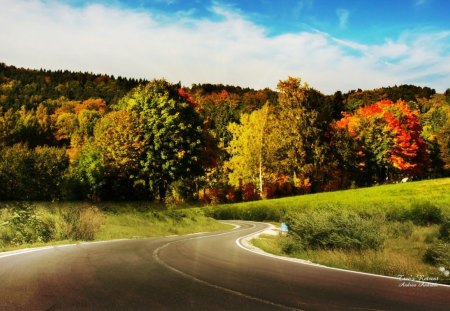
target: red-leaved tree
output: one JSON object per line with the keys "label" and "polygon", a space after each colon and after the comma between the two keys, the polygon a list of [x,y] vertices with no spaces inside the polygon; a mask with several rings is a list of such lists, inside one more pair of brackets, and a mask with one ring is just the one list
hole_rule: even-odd
{"label": "red-leaved tree", "polygon": [[[427,146],[421,135],[422,129],[418,118],[419,112],[411,109],[405,102],[400,100],[394,103],[390,100],[382,100],[371,105],[357,109],[354,114],[344,114],[343,118],[335,123],[334,128],[340,135],[345,134],[357,144],[352,144],[354,153],[353,162],[346,165],[352,165],[370,176],[375,176],[379,183],[391,175],[409,176],[413,177],[422,175],[428,165]],[[352,158],[347,156],[347,160]]]}

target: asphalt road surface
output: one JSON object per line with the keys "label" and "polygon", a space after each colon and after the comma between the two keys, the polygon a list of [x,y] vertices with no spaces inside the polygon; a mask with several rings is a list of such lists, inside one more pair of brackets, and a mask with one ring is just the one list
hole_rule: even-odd
{"label": "asphalt road surface", "polygon": [[84,243],[68,246],[58,246],[35,250],[10,253],[0,253],[0,310],[409,310],[450,310],[450,287],[440,286],[349,272],[284,260],[255,253],[242,247],[241,238],[265,228],[266,224],[241,222],[236,222],[240,227],[230,231],[210,234],[91,243]]}

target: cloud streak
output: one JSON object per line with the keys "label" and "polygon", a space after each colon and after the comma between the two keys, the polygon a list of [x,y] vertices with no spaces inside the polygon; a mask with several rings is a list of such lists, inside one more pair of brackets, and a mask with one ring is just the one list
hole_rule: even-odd
{"label": "cloud streak", "polygon": [[34,68],[63,69],[94,72],[149,79],[164,77],[173,82],[181,81],[185,86],[194,83],[224,83],[256,88],[275,87],[278,81],[289,76],[298,76],[320,91],[331,93],[337,90],[345,91],[358,88],[372,88],[396,84],[411,83],[431,86],[441,91],[450,86],[450,57],[449,52],[450,32],[419,34],[407,33],[396,39],[392,38],[379,45],[367,45],[335,38],[325,33],[311,32],[288,33],[270,37],[263,27],[254,23],[232,9],[215,4],[211,9],[216,18],[194,19],[188,15],[162,16],[146,12],[94,4],[81,7],[73,7],[53,1],[0,0],[2,4],[0,15],[0,38],[2,45],[0,52],[0,61],[14,65]]}
{"label": "cloud streak", "polygon": [[350,13],[348,10],[344,9],[337,9],[336,12],[337,15],[339,20],[339,28],[342,29],[346,29],[347,27],[348,21],[350,14]]}

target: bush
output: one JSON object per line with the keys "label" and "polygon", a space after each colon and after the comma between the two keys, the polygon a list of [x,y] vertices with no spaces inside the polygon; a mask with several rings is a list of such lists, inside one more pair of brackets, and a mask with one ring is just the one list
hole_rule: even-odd
{"label": "bush", "polygon": [[417,225],[422,225],[441,224],[444,220],[444,216],[441,209],[433,204],[429,202],[414,202],[410,209],[394,209],[388,213],[387,218],[392,221],[402,221],[400,222],[411,221]]}
{"label": "bush", "polygon": [[438,207],[429,202],[421,202],[419,203],[413,203],[412,207],[409,213],[409,219],[418,225],[424,225],[439,224],[443,222],[444,218],[442,210]]}
{"label": "bush", "polygon": [[442,242],[438,242],[429,248],[426,252],[424,256],[424,261],[427,263],[434,265],[439,265],[447,267],[450,267],[450,244],[448,243]]}
{"label": "bush", "polygon": [[65,238],[75,240],[93,240],[96,233],[104,222],[104,218],[101,212],[95,207],[86,207],[82,208],[64,208],[60,210],[60,213],[62,222],[60,225],[64,234],[63,239]]}
{"label": "bush", "polygon": [[380,249],[385,238],[379,231],[381,221],[374,219],[365,219],[353,212],[346,212],[336,209],[329,209],[304,213],[296,211],[286,214],[286,222],[290,230],[289,234],[306,248],[315,249],[361,250],[370,249]]}
{"label": "bush", "polygon": [[393,238],[398,238],[402,237],[405,238],[409,238],[412,234],[414,229],[414,225],[411,221],[408,221],[404,222],[394,222],[389,225],[388,230],[388,234]]}
{"label": "bush", "polygon": [[194,185],[190,180],[186,179],[178,179],[170,184],[165,200],[167,200],[170,205],[183,203],[193,201],[193,193],[195,192]]}
{"label": "bush", "polygon": [[4,200],[47,200],[61,197],[62,183],[69,164],[65,149],[50,147],[37,147],[34,149],[29,149],[26,145],[18,144],[0,150],[0,185],[0,197]]}
{"label": "bush", "polygon": [[283,253],[290,255],[304,249],[306,247],[299,240],[289,236],[280,240],[280,246]]}
{"label": "bush", "polygon": [[38,216],[34,205],[28,202],[17,202],[19,203],[8,205],[8,212],[3,213],[7,215],[3,221],[2,225],[7,230],[3,230],[1,239],[8,244],[18,245],[27,243],[46,242],[50,241],[52,238],[52,232],[51,227]]}
{"label": "bush", "polygon": [[282,219],[286,212],[285,208],[274,207],[264,206],[259,205],[246,207],[237,205],[229,205],[216,208],[210,208],[206,210],[207,216],[217,219],[237,219],[241,220],[264,221],[279,221]]}
{"label": "bush", "polygon": [[256,186],[252,183],[247,183],[243,185],[242,190],[242,197],[243,201],[252,201],[257,200],[259,199],[259,195],[257,191]]}
{"label": "bush", "polygon": [[200,201],[206,204],[210,204],[215,205],[226,201],[226,195],[223,190],[224,189],[218,188],[208,188],[201,191],[200,191],[198,196]]}
{"label": "bush", "polygon": [[439,229],[439,239],[444,240],[442,241],[450,242],[450,217],[446,216],[448,217],[445,217]]}

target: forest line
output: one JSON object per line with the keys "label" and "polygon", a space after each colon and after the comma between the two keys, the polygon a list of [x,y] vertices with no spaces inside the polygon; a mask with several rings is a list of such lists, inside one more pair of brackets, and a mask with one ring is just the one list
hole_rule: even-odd
{"label": "forest line", "polygon": [[224,85],[200,84],[187,87],[161,79],[149,81],[65,71],[29,70],[0,64],[0,200],[75,200],[157,199],[176,202],[198,200],[208,203],[235,202],[396,182],[404,178],[419,179],[448,176],[450,165],[450,89],[439,95],[431,88],[406,85],[325,95],[293,76],[279,82],[276,92],[270,89],[258,90]]}

